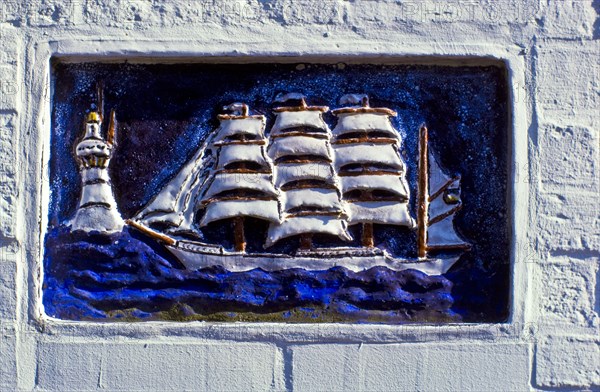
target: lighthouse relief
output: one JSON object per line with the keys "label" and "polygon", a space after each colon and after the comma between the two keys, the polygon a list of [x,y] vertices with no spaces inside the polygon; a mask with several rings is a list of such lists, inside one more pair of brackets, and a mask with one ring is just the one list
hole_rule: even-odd
{"label": "lighthouse relief", "polygon": [[508,155],[506,83],[502,68],[494,65],[473,67],[333,64],[146,64],[56,63],[51,144],[49,224],[45,233],[43,305],[48,316],[73,320],[311,322],[373,323],[501,321],[508,315]]}

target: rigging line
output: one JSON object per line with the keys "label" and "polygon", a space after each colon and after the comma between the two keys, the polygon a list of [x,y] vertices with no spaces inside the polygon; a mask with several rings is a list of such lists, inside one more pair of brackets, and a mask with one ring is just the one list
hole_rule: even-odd
{"label": "rigging line", "polygon": [[227,196],[225,197],[216,197],[207,199],[202,201],[201,204],[206,205],[214,202],[235,201],[277,201],[277,198],[274,196]]}
{"label": "rigging line", "polygon": [[367,175],[395,175],[399,176],[402,175],[402,171],[380,170],[363,170],[359,171],[355,171],[339,172],[338,175],[340,177],[353,177]]}
{"label": "rigging line", "polygon": [[307,211],[303,212],[299,212],[285,215],[288,218],[302,217],[311,216],[338,216],[336,217],[342,216],[343,212],[341,211]]}
{"label": "rigging line", "polygon": [[448,211],[437,216],[429,220],[428,224],[426,225],[430,226],[435,224],[441,221],[451,215],[455,213],[462,208],[462,204],[459,204],[453,208]]}
{"label": "rigging line", "polygon": [[330,109],[329,108],[328,106],[286,106],[282,107],[278,107],[272,110],[277,113],[282,112],[290,112],[311,111],[315,111],[326,112]]}
{"label": "rigging line", "polygon": [[329,139],[329,136],[324,132],[320,132],[314,131],[316,132],[289,131],[291,132],[283,132],[275,135],[271,135],[270,138],[272,140],[281,138],[294,137],[307,137],[319,139]]}
{"label": "rigging line", "polygon": [[353,113],[357,114],[366,113],[372,113],[385,114],[393,117],[397,116],[397,112],[391,109],[385,108],[358,107],[355,108],[351,107],[346,108],[336,109],[332,111],[333,115],[348,113]]}
{"label": "rigging line", "polygon": [[233,140],[229,141],[217,142],[212,145],[215,147],[219,147],[231,145],[264,145],[266,144],[266,140],[262,139],[258,140]]}
{"label": "rigging line", "polygon": [[429,197],[429,202],[433,201],[435,199],[441,195],[450,185],[456,181],[458,181],[462,178],[460,176],[456,176],[449,180],[440,188]]}
{"label": "rigging line", "polygon": [[355,144],[369,143],[372,144],[397,144],[399,140],[392,138],[371,138],[365,137],[367,138],[359,138],[337,139],[331,143],[334,145]]}
{"label": "rigging line", "polygon": [[427,250],[443,250],[448,249],[446,250],[461,249],[469,250],[473,247],[471,245],[467,243],[462,243],[464,244],[452,244],[446,245],[442,244],[438,245],[427,245]]}

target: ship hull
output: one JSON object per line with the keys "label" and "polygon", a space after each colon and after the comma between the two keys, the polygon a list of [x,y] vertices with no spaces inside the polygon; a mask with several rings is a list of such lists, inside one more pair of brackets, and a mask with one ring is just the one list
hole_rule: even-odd
{"label": "ship hull", "polygon": [[350,248],[330,249],[324,250],[319,258],[316,250],[309,255],[300,255],[292,256],[281,254],[247,254],[224,251],[221,247],[209,248],[206,244],[195,245],[193,241],[179,241],[171,245],[165,245],[170,252],[179,259],[186,268],[194,270],[214,266],[220,266],[231,272],[242,272],[258,268],[268,271],[274,271],[298,268],[317,271],[329,269],[335,267],[343,267],[356,272],[379,266],[388,268],[396,271],[409,270],[417,270],[429,276],[441,275],[447,272],[458,260],[460,256],[441,258],[411,259],[394,258],[382,252],[374,252],[367,250],[356,249],[351,253]]}

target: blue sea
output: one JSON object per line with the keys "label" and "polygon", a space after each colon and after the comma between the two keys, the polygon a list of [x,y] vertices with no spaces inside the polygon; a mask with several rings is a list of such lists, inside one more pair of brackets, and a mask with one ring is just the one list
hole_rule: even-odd
{"label": "blue sea", "polygon": [[66,226],[51,231],[46,237],[47,251],[44,266],[46,273],[44,297],[44,306],[47,314],[61,319],[82,320],[205,320],[222,321],[229,320],[307,322],[372,322],[395,323],[411,321],[460,321],[460,317],[450,309],[453,302],[451,294],[452,283],[442,276],[429,276],[413,270],[397,272],[383,267],[376,267],[360,272],[353,272],[340,266],[319,272],[294,269],[271,272],[256,269],[245,272],[231,272],[217,266],[194,271],[186,270],[159,245],[128,228],[120,233],[109,235],[98,233],[72,233]]}

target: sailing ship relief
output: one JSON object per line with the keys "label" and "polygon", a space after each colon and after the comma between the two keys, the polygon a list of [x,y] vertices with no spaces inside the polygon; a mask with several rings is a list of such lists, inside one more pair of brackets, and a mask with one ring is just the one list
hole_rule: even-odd
{"label": "sailing ship relief", "polygon": [[[349,94],[340,99],[341,108],[330,111],[337,120],[332,130],[322,116],[330,110],[327,106],[309,106],[306,96],[296,93],[278,95],[274,123],[267,132],[266,116],[252,113],[246,103],[234,103],[223,108],[227,113],[217,116],[220,123],[194,155],[152,201],[127,223],[163,245],[190,270],[219,265],[230,271],[246,271],[258,268],[268,271],[302,268],[308,270],[326,270],[339,265],[355,272],[382,265],[393,270],[415,269],[429,275],[443,275],[470,246],[456,232],[452,219],[460,207],[460,177],[449,177],[441,170],[429,148],[427,128],[423,125],[419,131],[417,210],[410,212],[411,191],[406,180],[407,168],[401,154],[402,138],[389,119],[398,115],[390,108],[371,107],[367,95]],[[418,257],[414,259],[394,257],[378,245],[374,225],[400,226],[417,232]],[[233,247],[229,248],[205,240],[202,231],[215,222],[230,222]],[[255,219],[268,223],[260,253],[247,251],[246,235]],[[359,225],[360,244],[353,246],[349,226]],[[293,243],[293,252],[273,252],[281,242]],[[431,251],[443,251],[439,257],[429,256]]]}

